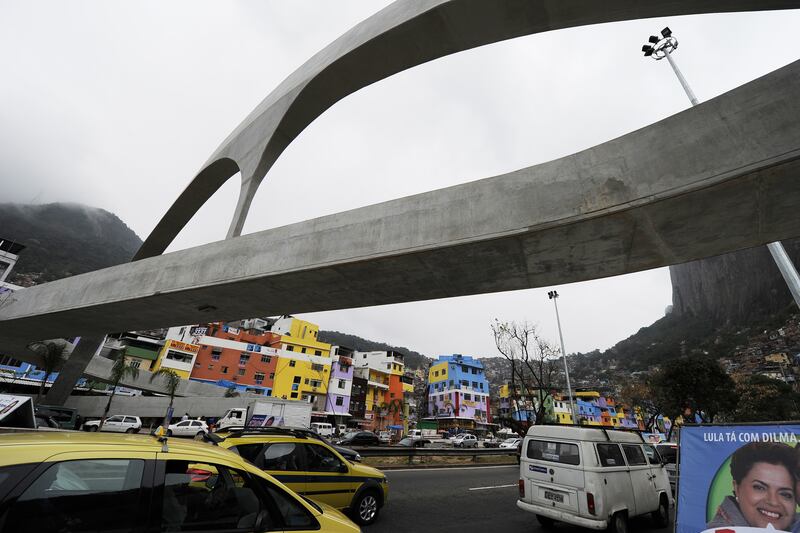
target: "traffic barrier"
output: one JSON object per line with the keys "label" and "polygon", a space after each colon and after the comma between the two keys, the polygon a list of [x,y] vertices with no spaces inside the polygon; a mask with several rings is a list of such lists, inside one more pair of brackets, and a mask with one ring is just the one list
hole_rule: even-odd
{"label": "traffic barrier", "polygon": [[474,448],[470,449],[456,448],[449,447],[449,448],[407,447],[396,447],[392,446],[388,447],[352,447],[363,457],[408,457],[408,464],[413,464],[414,457],[434,457],[439,456],[454,457],[472,457],[473,462],[477,461],[478,457],[491,456],[517,456],[517,452],[516,448]]}

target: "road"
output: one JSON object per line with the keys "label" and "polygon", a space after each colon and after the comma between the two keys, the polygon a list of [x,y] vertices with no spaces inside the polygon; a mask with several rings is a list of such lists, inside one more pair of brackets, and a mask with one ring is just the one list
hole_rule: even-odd
{"label": "road", "polygon": [[[390,494],[388,505],[382,509],[379,519],[373,526],[363,528],[366,533],[398,533],[412,531],[446,533],[478,533],[534,532],[543,531],[533,515],[516,508],[518,489],[518,466],[499,466],[450,469],[426,469],[385,471],[389,480]],[[666,533],[672,529],[657,529],[648,517],[635,519],[630,525],[630,530],[645,533]],[[559,524],[554,531],[566,533],[585,533],[589,530]]]}

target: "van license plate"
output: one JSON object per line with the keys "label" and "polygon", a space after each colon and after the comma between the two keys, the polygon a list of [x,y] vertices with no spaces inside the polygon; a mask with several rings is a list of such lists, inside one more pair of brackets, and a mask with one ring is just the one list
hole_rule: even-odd
{"label": "van license plate", "polygon": [[564,495],[546,490],[544,492],[544,498],[555,502],[562,503],[564,502]]}

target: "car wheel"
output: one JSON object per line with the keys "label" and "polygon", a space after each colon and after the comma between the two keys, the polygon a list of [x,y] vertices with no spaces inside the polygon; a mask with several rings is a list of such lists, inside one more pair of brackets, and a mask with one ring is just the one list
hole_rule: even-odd
{"label": "car wheel", "polygon": [[628,523],[627,514],[622,511],[616,513],[612,516],[610,524],[608,528],[608,533],[628,533]]}
{"label": "car wheel", "polygon": [[198,440],[202,440],[206,432],[200,431],[195,435],[195,439]]}
{"label": "car wheel", "polygon": [[662,495],[660,498],[658,510],[653,512],[652,516],[657,528],[665,528],[669,526],[670,522],[669,509],[667,497]]}
{"label": "car wheel", "polygon": [[556,521],[551,518],[541,515],[536,514],[536,517],[541,526],[546,529],[549,529],[553,527]]}
{"label": "car wheel", "polygon": [[131,434],[135,432],[135,429],[133,428],[128,428],[124,433]]}
{"label": "car wheel", "polygon": [[94,425],[89,427],[88,431],[93,432],[99,431],[98,430],[98,426]]}
{"label": "car wheel", "polygon": [[370,525],[376,520],[379,512],[378,497],[375,491],[371,490],[367,490],[359,496],[352,506],[353,515],[356,522],[360,525]]}

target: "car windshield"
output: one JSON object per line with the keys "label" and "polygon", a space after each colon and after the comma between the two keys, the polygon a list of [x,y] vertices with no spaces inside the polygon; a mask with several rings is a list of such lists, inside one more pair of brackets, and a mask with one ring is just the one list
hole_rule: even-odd
{"label": "car windshield", "polygon": [[519,439],[514,437],[513,437],[511,438],[507,438],[504,442],[509,444],[514,443]]}

